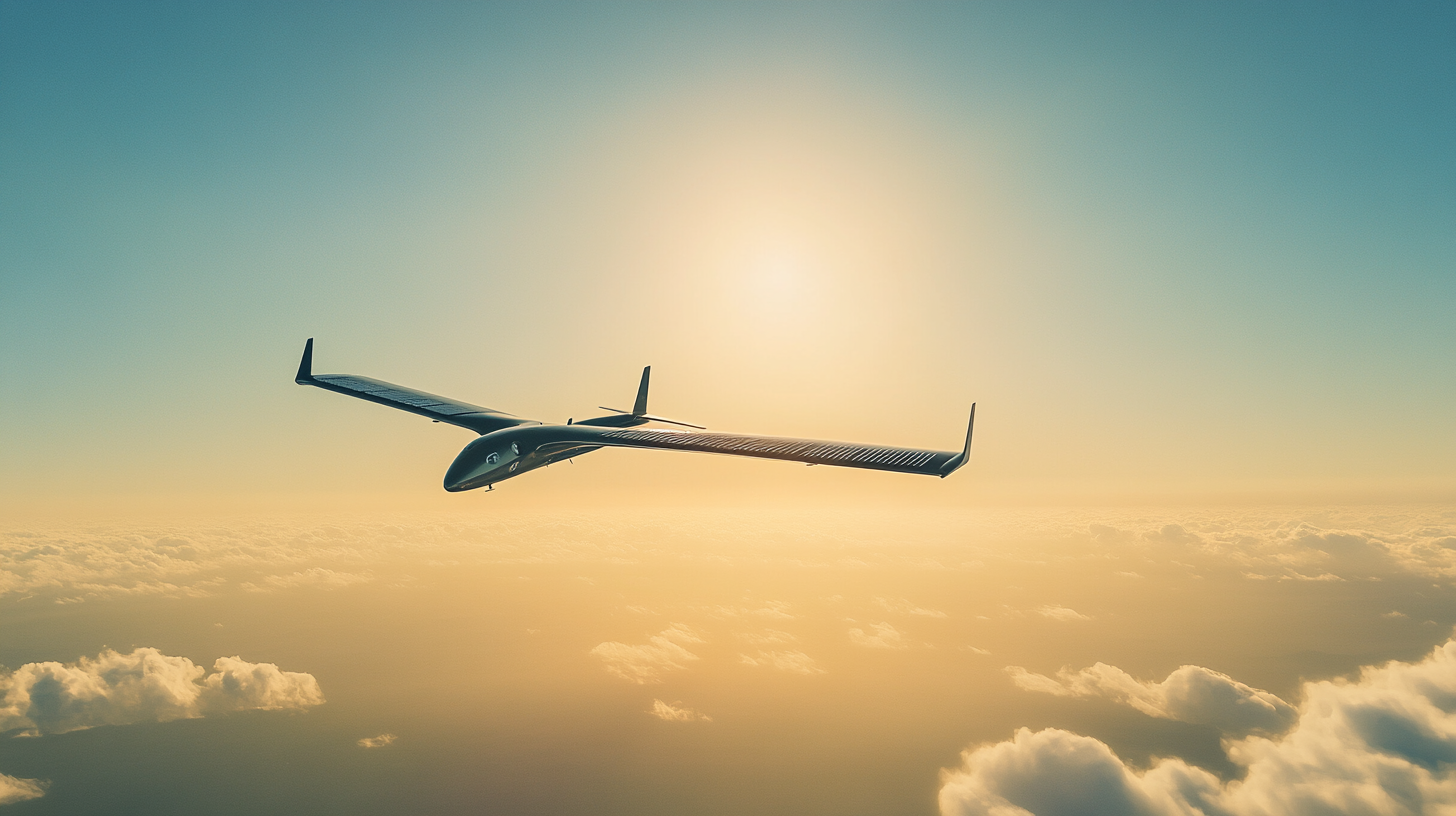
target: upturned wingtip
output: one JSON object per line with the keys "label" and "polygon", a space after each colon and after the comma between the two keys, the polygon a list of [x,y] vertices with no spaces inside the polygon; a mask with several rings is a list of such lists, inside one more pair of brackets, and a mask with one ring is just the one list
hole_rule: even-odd
{"label": "upturned wingtip", "polygon": [[314,380],[311,373],[313,348],[314,338],[308,338],[306,342],[298,370],[295,379],[296,384],[309,384]]}
{"label": "upturned wingtip", "polygon": [[941,478],[946,477],[964,465],[969,459],[971,451],[974,427],[976,404],[972,403],[970,412],[967,431],[963,450],[944,465],[940,473]]}

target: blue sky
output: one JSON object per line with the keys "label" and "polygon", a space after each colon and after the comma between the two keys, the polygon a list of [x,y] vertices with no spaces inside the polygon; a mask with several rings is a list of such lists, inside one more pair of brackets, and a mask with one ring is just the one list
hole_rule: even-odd
{"label": "blue sky", "polygon": [[[0,91],[0,271],[7,487],[40,497],[74,492],[74,461],[92,457],[90,491],[169,494],[190,492],[214,456],[233,463],[220,491],[291,494],[325,482],[356,490],[411,491],[405,478],[355,478],[354,468],[281,479],[302,457],[333,461],[357,434],[376,434],[402,474],[438,470],[460,439],[390,448],[391,420],[331,404],[301,423],[297,412],[324,404],[281,390],[303,337],[318,335],[324,363],[525,413],[577,414],[628,389],[636,365],[658,365],[660,395],[713,425],[943,446],[966,402],[979,399],[991,412],[978,494],[1006,497],[1290,492],[1429,495],[1452,489],[1453,329],[1456,113],[1450,7],[1430,5],[819,5],[531,6],[41,4],[5,3]],[[820,271],[781,312],[756,312],[753,263],[733,253],[757,228]],[[340,434],[319,438],[332,415]]]}

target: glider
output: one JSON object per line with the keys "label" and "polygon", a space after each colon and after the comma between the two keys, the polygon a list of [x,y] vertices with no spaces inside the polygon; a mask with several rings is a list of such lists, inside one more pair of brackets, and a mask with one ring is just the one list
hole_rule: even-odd
{"label": "glider", "polygon": [[[602,406],[610,415],[563,424],[550,424],[361,376],[312,373],[313,338],[307,340],[294,382],[367,400],[475,431],[480,437],[466,445],[445,473],[444,489],[452,493],[486,487],[544,466],[607,447],[646,448],[723,454],[946,477],[969,459],[975,411],[973,403],[963,449],[955,452],[715,432],[696,425],[647,414],[650,366],[644,368],[634,407],[630,412]],[[650,421],[681,426],[686,430],[637,427]]]}

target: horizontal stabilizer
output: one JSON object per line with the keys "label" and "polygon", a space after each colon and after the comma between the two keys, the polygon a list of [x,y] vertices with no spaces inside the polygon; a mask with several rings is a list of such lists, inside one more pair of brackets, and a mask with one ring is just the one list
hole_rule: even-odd
{"label": "horizontal stabilizer", "polygon": [[707,427],[648,414],[640,414],[642,419],[671,424],[703,430]]}

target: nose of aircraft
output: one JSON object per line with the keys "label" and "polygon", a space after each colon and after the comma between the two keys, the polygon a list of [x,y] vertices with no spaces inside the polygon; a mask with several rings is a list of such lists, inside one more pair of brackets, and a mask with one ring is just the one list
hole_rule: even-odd
{"label": "nose of aircraft", "polygon": [[449,492],[461,492],[481,485],[471,483],[484,469],[486,451],[473,442],[463,449],[448,468],[443,481],[444,489]]}
{"label": "nose of aircraft", "polygon": [[464,485],[469,476],[469,469],[462,469],[453,465],[448,469],[443,481],[443,487],[448,492],[460,492],[466,489]]}

